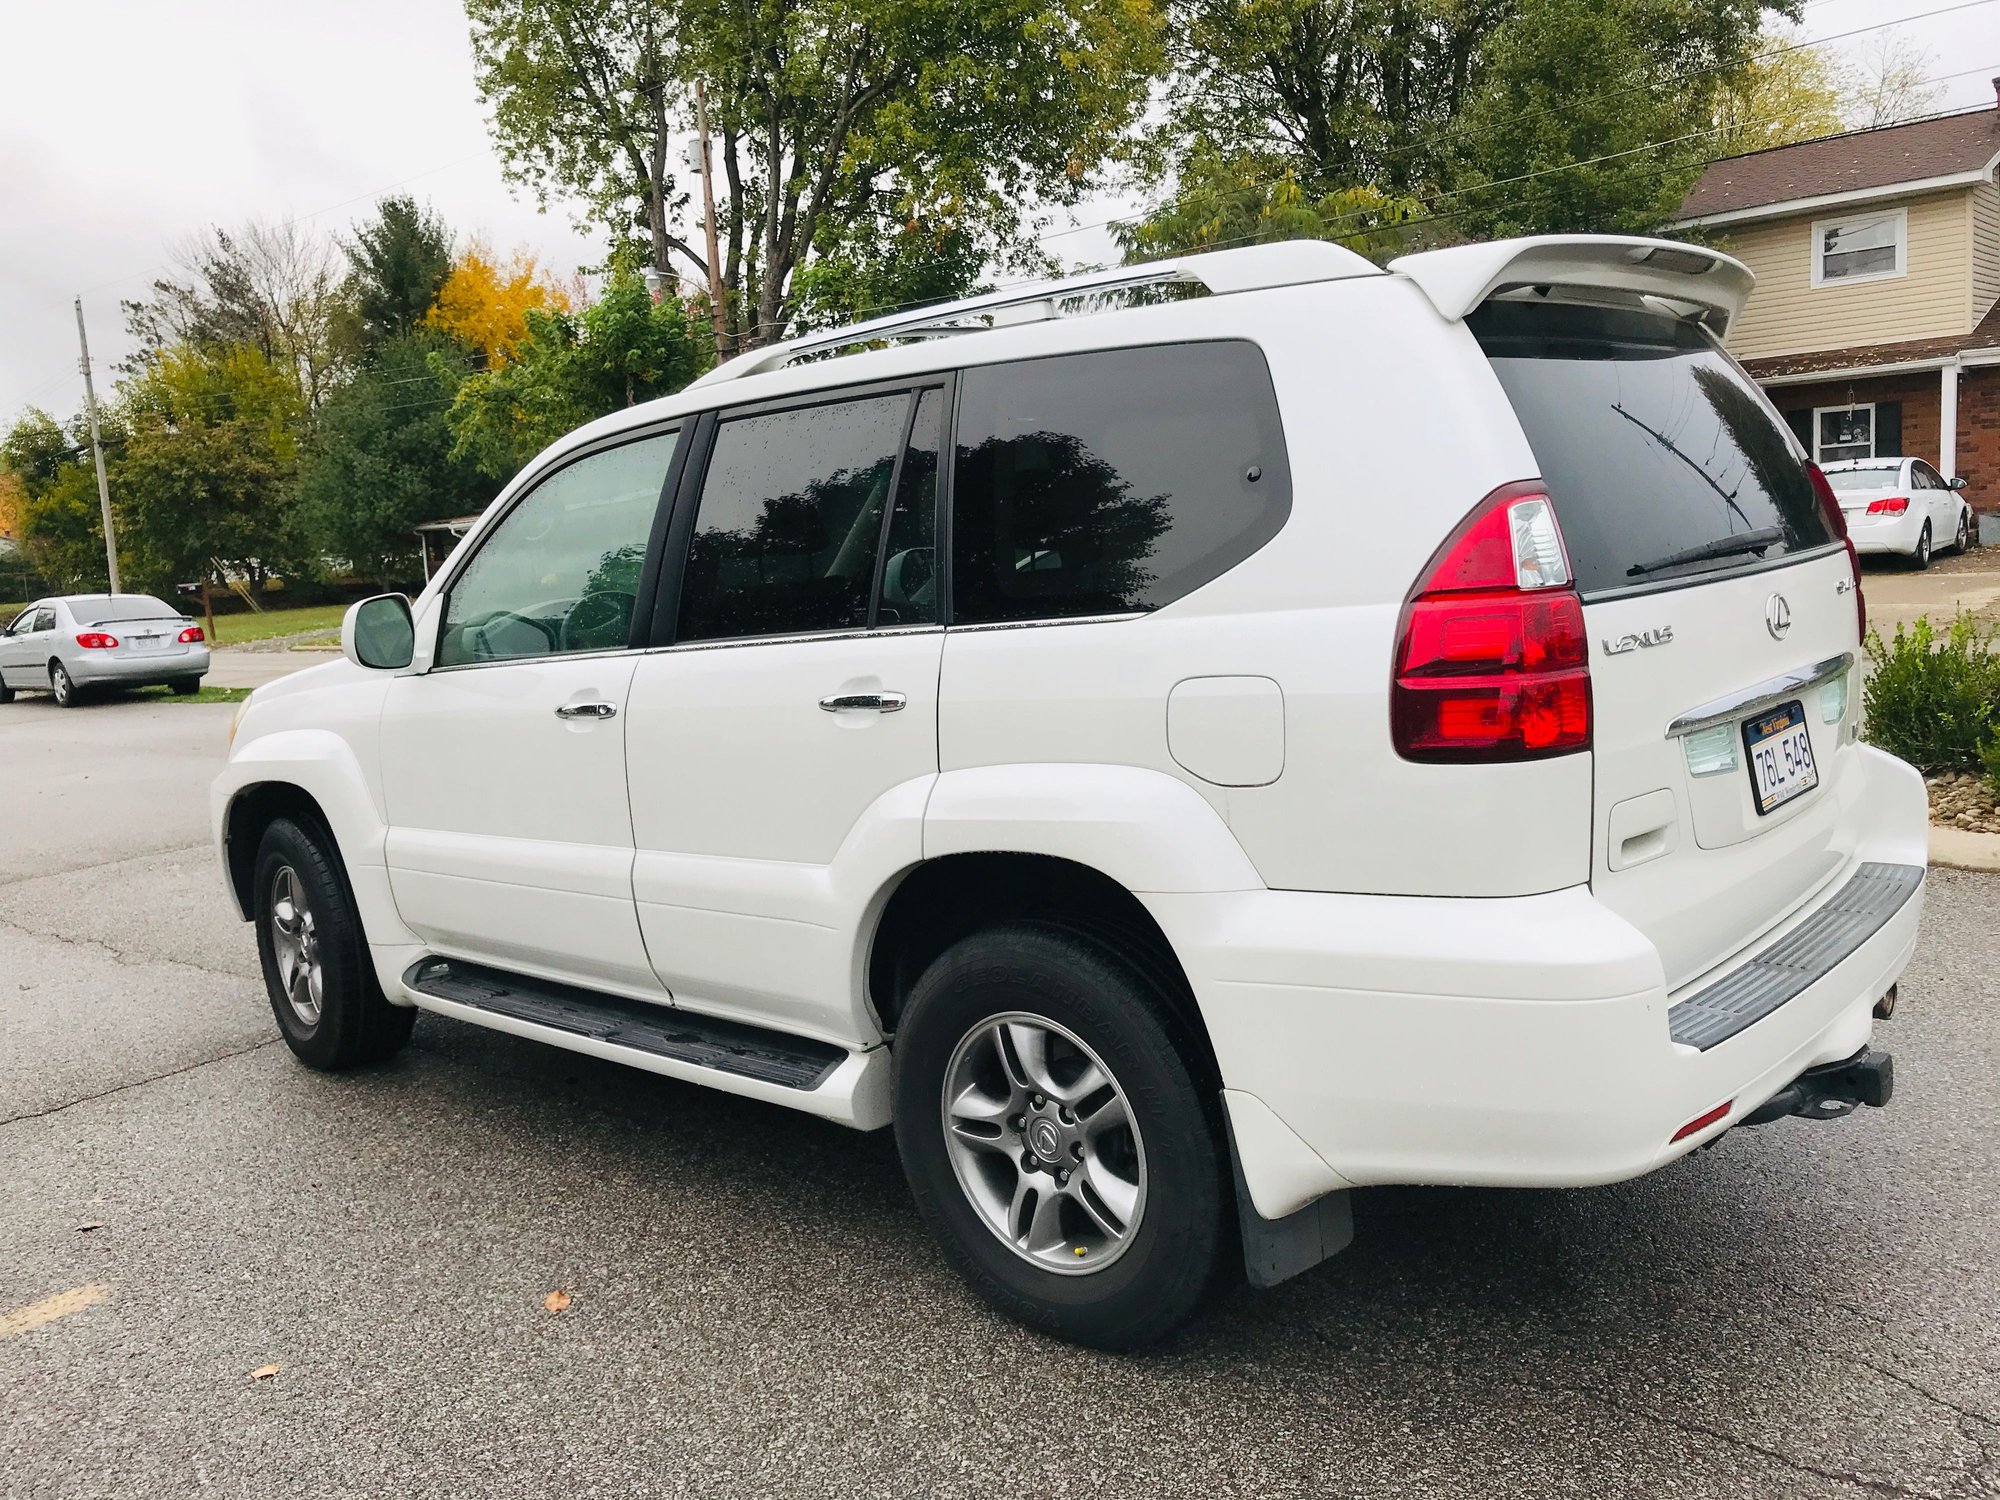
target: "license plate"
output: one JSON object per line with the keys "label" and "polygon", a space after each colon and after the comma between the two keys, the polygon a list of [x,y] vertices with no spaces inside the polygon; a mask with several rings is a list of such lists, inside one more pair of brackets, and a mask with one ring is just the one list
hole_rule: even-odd
{"label": "license plate", "polygon": [[1801,701],[1794,701],[1745,721],[1743,732],[1757,813],[1765,816],[1787,802],[1817,787],[1818,779],[1807,722]]}
{"label": "license plate", "polygon": [[163,634],[131,636],[127,638],[128,644],[134,653],[149,653],[163,650],[165,638]]}

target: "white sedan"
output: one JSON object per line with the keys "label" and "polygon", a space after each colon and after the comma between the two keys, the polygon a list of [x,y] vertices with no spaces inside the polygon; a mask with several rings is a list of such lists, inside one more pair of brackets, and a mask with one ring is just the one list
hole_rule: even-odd
{"label": "white sedan", "polygon": [[1963,552],[1970,543],[1975,522],[1962,493],[1966,482],[1961,478],[1944,479],[1930,464],[1912,457],[1882,457],[1828,463],[1823,468],[1839,501],[1851,539],[1859,553],[1893,553],[1907,558],[1919,569],[1927,567],[1935,549]]}

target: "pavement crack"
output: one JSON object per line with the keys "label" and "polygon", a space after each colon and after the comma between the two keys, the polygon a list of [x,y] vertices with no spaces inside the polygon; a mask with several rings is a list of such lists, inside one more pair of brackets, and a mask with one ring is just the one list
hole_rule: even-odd
{"label": "pavement crack", "polygon": [[1749,1438],[1687,1418],[1636,1406],[1600,1395],[1594,1398],[1614,1410],[1656,1424],[1707,1437],[1762,1457],[1802,1474],[1826,1481],[1846,1484],[1878,1494],[1893,1496],[1925,1496],[1930,1493],[1856,1472],[1822,1468]]}
{"label": "pavement crack", "polygon": [[163,955],[135,955],[100,939],[71,936],[63,933],[31,927],[5,916],[0,916],[0,925],[31,938],[55,942],[68,947],[93,950],[105,954],[122,967],[167,966],[188,969],[199,973],[240,982],[251,980],[253,975],[239,971],[219,969],[190,960]]}
{"label": "pavement crack", "polygon": [[63,1102],[38,1111],[32,1111],[0,1119],[0,1128],[27,1121],[47,1118],[77,1107],[173,1078],[225,1061],[244,1056],[277,1044],[283,1038],[271,1037],[260,1042],[205,1058],[167,1071]]}
{"label": "pavement crack", "polygon": [[178,843],[167,847],[123,854],[94,863],[39,869],[31,874],[0,878],[0,890],[45,881],[57,880],[108,869],[119,865],[177,854],[199,855],[209,852],[211,846],[205,843],[191,845]]}

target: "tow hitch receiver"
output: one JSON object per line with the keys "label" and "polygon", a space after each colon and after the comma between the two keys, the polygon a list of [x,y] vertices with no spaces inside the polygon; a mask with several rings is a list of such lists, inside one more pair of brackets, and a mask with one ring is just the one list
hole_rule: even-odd
{"label": "tow hitch receiver", "polygon": [[1879,1107],[1887,1103],[1893,1091],[1893,1063],[1889,1054],[1865,1048],[1847,1060],[1809,1069],[1742,1120],[1743,1125],[1760,1124],[1795,1115],[1821,1119],[1837,1118],[1852,1112],[1857,1105]]}

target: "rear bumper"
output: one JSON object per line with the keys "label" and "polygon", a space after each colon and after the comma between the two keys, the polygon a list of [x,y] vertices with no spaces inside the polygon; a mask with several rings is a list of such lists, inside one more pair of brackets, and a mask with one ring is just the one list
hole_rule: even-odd
{"label": "rear bumper", "polygon": [[[1921,778],[1899,762],[1865,747],[1866,817],[1841,868],[1798,909],[1716,969],[1669,995],[1658,954],[1642,934],[1579,887],[1524,899],[1456,900],[1267,892],[1146,897],[1183,959],[1212,1035],[1251,1193],[1260,1214],[1273,1219],[1340,1187],[1391,1182],[1573,1187],[1627,1179],[1658,1168],[1733,1127],[1809,1069],[1851,1058],[1871,1041],[1874,1003],[1895,982],[1913,953],[1924,893],[1917,882],[1876,927],[1773,1009],[1704,1049],[1674,1041],[1674,1008],[1749,966],[1833,905],[1864,865],[1924,866],[1928,820]],[[1676,1130],[1726,1102],[1727,1113],[1677,1142]]]}
{"label": "rear bumper", "polygon": [[211,666],[210,650],[205,646],[193,646],[181,652],[130,656],[84,655],[64,660],[72,680],[79,685],[139,685],[158,684],[205,675]]}
{"label": "rear bumper", "polygon": [[[1849,536],[1858,553],[1914,555],[1925,519],[1924,513],[1914,505],[1903,514],[1896,516],[1869,516],[1865,512],[1849,513],[1846,518]],[[1932,537],[1934,549],[1950,545],[1951,537]]]}

